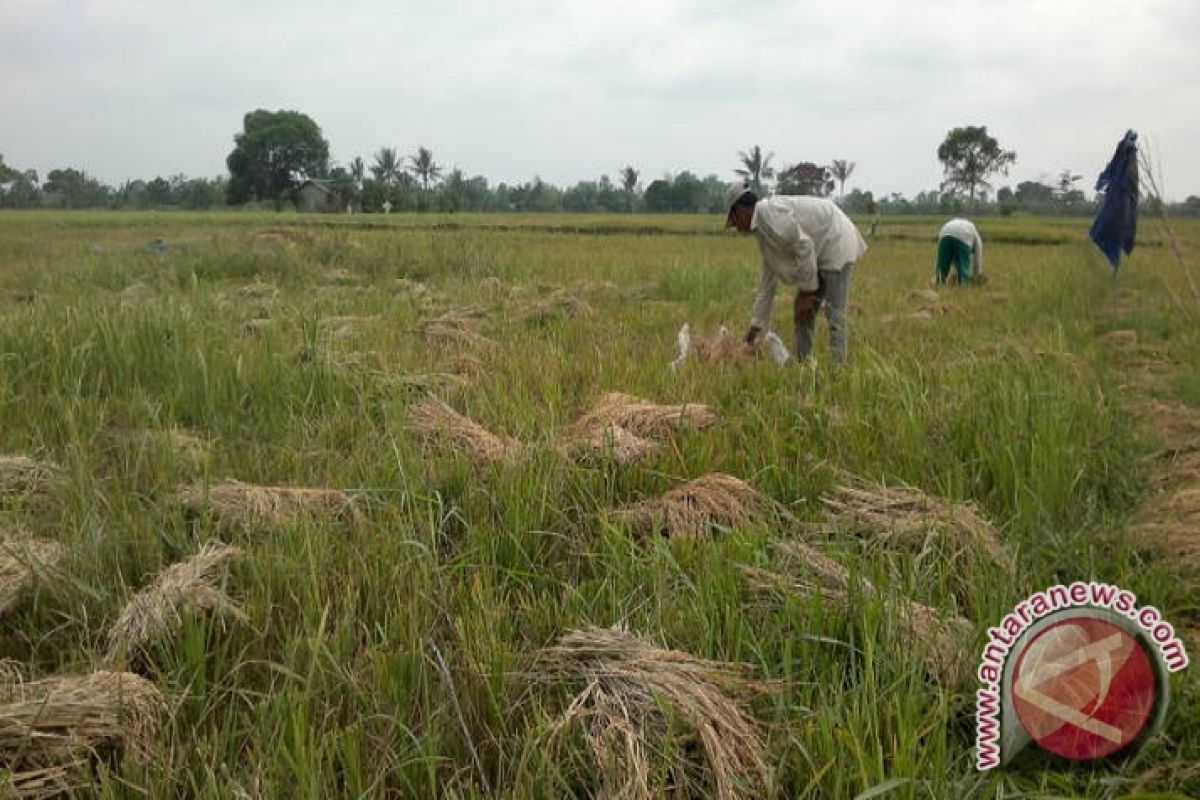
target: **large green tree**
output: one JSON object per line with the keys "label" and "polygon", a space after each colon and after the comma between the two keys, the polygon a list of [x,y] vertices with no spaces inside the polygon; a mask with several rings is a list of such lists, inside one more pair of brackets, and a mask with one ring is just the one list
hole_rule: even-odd
{"label": "large green tree", "polygon": [[317,124],[305,114],[290,110],[270,111],[259,109],[245,114],[242,132],[235,135],[235,147],[226,160],[231,177],[227,189],[229,203],[238,204],[253,200],[270,201],[279,209],[306,179],[324,177],[328,172],[329,146]]}
{"label": "large green tree", "polygon": [[950,130],[938,149],[936,155],[943,165],[945,178],[942,189],[950,192],[965,191],[974,204],[977,188],[991,188],[988,178],[997,173],[1007,175],[1008,169],[1016,160],[1016,152],[1003,150],[995,138],[988,134],[986,126],[967,126]]}

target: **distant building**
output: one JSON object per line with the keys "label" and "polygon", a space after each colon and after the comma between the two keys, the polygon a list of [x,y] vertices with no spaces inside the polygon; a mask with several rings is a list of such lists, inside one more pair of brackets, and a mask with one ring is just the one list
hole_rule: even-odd
{"label": "distant building", "polygon": [[302,183],[298,191],[297,210],[303,212],[333,213],[343,210],[329,181],[309,179]]}

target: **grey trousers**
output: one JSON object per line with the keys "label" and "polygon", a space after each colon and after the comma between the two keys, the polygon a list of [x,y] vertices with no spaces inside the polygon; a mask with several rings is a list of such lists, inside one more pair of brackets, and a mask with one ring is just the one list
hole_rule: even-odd
{"label": "grey trousers", "polygon": [[[823,308],[829,323],[830,331],[830,349],[834,361],[839,364],[845,364],[848,360],[848,346],[849,336],[847,311],[852,268],[854,264],[847,264],[839,271],[819,270],[818,275],[819,283],[817,294],[821,299]],[[806,324],[796,320],[795,327],[797,360],[804,360],[811,355],[816,318],[815,314]]]}

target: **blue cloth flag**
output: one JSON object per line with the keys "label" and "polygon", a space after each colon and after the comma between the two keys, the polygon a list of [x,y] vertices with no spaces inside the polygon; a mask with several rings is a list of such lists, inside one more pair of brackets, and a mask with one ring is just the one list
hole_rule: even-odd
{"label": "blue cloth flag", "polygon": [[1134,247],[1136,234],[1139,186],[1137,147],[1137,133],[1130,129],[1118,144],[1112,159],[1098,178],[1095,189],[1104,192],[1103,202],[1089,230],[1089,236],[1109,260],[1115,274],[1119,267],[1121,253],[1130,254]]}

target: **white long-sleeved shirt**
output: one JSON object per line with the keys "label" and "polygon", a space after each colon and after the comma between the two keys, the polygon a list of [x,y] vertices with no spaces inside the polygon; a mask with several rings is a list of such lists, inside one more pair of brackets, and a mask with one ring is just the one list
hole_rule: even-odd
{"label": "white long-sleeved shirt", "polygon": [[939,232],[939,239],[948,236],[956,239],[971,247],[975,256],[975,265],[974,270],[975,274],[981,274],[983,270],[983,245],[982,240],[975,226],[968,220],[960,218],[955,218],[946,223]]}
{"label": "white long-sleeved shirt", "polygon": [[838,271],[857,260],[868,248],[854,223],[831,201],[821,198],[805,196],[777,196],[762,200],[756,204],[751,226],[759,245],[762,262],[762,272],[759,290],[752,311],[752,325],[761,329],[769,328],[772,306],[778,282],[799,286],[801,291],[815,291],[818,287],[818,270]]}

